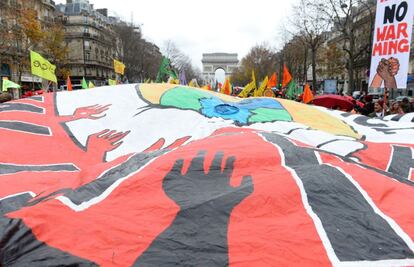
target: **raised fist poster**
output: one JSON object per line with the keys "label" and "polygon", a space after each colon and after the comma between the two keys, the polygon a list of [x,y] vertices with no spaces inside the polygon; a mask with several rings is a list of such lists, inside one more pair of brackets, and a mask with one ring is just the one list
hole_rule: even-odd
{"label": "raised fist poster", "polygon": [[405,0],[378,0],[377,5],[376,18],[376,22],[374,30],[374,36],[371,63],[370,87],[377,88],[395,88],[406,89],[407,85],[407,77],[409,65],[410,48],[412,32],[414,9],[414,2]]}

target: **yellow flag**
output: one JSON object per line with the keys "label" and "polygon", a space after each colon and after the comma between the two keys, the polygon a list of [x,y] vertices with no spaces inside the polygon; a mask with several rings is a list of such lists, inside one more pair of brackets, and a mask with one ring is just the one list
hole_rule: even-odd
{"label": "yellow flag", "polygon": [[115,73],[117,73],[123,75],[124,75],[125,66],[122,62],[115,60],[114,61],[114,67]]}
{"label": "yellow flag", "polygon": [[268,76],[267,75],[261,84],[261,86],[256,90],[255,91],[254,96],[257,97],[263,96],[263,94],[265,90],[267,87],[268,80]]}
{"label": "yellow flag", "polygon": [[240,97],[247,98],[249,94],[252,90],[256,90],[257,89],[256,85],[256,81],[255,77],[254,70],[252,70],[252,81],[248,84],[245,87],[239,94],[238,96]]}
{"label": "yellow flag", "polygon": [[30,51],[31,65],[31,70],[32,74],[47,80],[57,83],[57,78],[55,74],[55,72],[56,66],[52,64],[47,60],[45,59],[39,54],[33,51]]}
{"label": "yellow flag", "polygon": [[116,85],[116,80],[108,79],[108,85],[112,86],[115,85]]}
{"label": "yellow flag", "polygon": [[89,81],[88,88],[94,88],[95,86],[92,81]]}
{"label": "yellow flag", "polygon": [[199,88],[199,87],[198,83],[196,79],[192,79],[189,83],[188,86],[193,87]]}

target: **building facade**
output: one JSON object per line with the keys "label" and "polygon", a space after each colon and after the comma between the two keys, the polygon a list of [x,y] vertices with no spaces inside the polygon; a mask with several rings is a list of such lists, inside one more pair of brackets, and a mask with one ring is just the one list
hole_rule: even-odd
{"label": "building facade", "polygon": [[[21,16],[25,15],[27,10],[33,10],[37,19],[40,23],[42,30],[45,31],[48,26],[54,23],[56,13],[54,1],[48,0],[0,0],[0,83],[3,77],[21,84],[24,90],[39,89],[42,87],[40,78],[31,75],[30,66],[27,62],[28,56],[28,49],[36,48],[28,39],[21,36],[22,29],[21,20]],[[27,64],[22,64],[24,62]]]}
{"label": "building facade", "polygon": [[87,0],[67,0],[66,4],[57,5],[58,10],[63,13],[63,23],[65,30],[65,39],[69,51],[67,68],[69,69],[72,81],[75,87],[80,85],[83,77],[88,81],[92,82],[96,85],[105,85],[109,79],[118,79],[114,71],[113,60],[122,58],[123,52],[120,40],[114,30],[114,25],[120,21],[114,17],[109,17],[107,9],[94,9],[93,5]]}

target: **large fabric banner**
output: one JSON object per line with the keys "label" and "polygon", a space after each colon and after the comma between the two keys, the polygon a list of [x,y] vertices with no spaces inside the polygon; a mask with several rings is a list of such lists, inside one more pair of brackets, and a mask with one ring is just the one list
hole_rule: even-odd
{"label": "large fabric banner", "polygon": [[414,266],[414,173],[414,114],[394,115],[382,120],[312,106],[277,98],[237,98],[197,88],[172,84],[127,84],[66,92],[52,93],[0,104],[0,139],[5,141],[0,143],[0,266],[228,266],[244,267],[264,266]]}
{"label": "large fabric banner", "polygon": [[410,48],[411,44],[414,10],[414,2],[411,0],[377,0],[376,22],[374,32],[374,36],[372,52],[370,76],[370,87],[377,88],[396,88],[407,89],[407,77],[409,69]]}
{"label": "large fabric banner", "polygon": [[31,65],[31,70],[32,74],[47,80],[57,83],[57,78],[55,74],[55,72],[56,66],[52,64],[47,60],[45,59],[39,54],[33,51],[30,51]]}

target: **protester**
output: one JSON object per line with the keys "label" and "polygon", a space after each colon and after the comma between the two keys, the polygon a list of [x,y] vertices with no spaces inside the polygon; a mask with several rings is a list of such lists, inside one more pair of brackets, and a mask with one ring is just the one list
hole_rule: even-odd
{"label": "protester", "polygon": [[12,95],[10,93],[6,92],[2,92],[1,94],[0,92],[0,103],[5,103],[3,102],[11,101],[12,99]]}
{"label": "protester", "polygon": [[404,97],[400,105],[400,106],[404,113],[408,113],[411,112],[411,106],[408,98],[406,97]]}
{"label": "protester", "polygon": [[365,96],[364,97],[364,101],[365,103],[364,108],[361,109],[361,114],[367,116],[374,112],[374,103],[372,102],[373,98],[371,95],[367,95]]}
{"label": "protester", "polygon": [[382,118],[387,115],[389,115],[389,112],[387,111],[388,107],[385,104],[383,100],[378,100],[374,105],[374,112],[370,113],[368,116],[372,118]]}
{"label": "protester", "polygon": [[400,104],[396,101],[392,103],[390,110],[390,114],[404,114],[404,112],[400,106]]}

